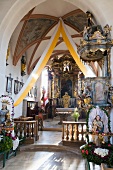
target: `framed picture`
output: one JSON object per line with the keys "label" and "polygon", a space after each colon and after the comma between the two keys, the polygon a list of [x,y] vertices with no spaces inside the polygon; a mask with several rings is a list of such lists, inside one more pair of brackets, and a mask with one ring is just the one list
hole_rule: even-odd
{"label": "framed picture", "polygon": [[14,80],[14,94],[18,94],[19,90],[19,81],[18,80]]}
{"label": "framed picture", "polygon": [[13,78],[9,77],[7,77],[6,88],[6,92],[11,93],[12,93],[12,82]]}
{"label": "framed picture", "polygon": [[21,90],[24,84],[23,82],[20,82],[19,87],[19,92]]}

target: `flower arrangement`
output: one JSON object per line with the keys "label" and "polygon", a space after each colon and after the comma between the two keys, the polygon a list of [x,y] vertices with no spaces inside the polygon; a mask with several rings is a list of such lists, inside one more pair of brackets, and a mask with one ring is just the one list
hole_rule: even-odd
{"label": "flower arrangement", "polygon": [[94,149],[94,153],[101,156],[102,157],[104,157],[108,155],[109,154],[109,150],[108,149],[96,148]]}
{"label": "flower arrangement", "polygon": [[4,133],[2,137],[1,138],[0,145],[0,149],[1,153],[3,151],[9,151],[13,146],[12,138],[11,137],[9,133],[9,135],[5,134]]}
{"label": "flower arrangement", "polygon": [[99,165],[102,163],[105,163],[111,167],[112,165],[113,167],[113,145],[109,143],[102,144],[101,147],[97,147],[94,143],[90,142],[89,143],[80,147],[81,153],[82,153],[82,157],[86,159],[90,162],[92,162]]}
{"label": "flower arrangement", "polygon": [[5,151],[9,151],[12,147],[13,149],[14,150],[18,147],[19,143],[19,141],[18,137],[14,136],[13,136],[11,132],[5,132],[3,129],[2,134],[0,138],[0,152]]}
{"label": "flower arrangement", "polygon": [[78,119],[80,116],[80,115],[77,108],[75,108],[73,114],[72,112],[72,117],[76,120],[74,121],[78,121]]}

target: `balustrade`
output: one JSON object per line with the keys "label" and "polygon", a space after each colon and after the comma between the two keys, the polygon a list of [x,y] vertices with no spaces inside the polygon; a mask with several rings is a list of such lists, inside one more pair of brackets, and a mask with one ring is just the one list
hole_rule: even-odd
{"label": "balustrade", "polygon": [[38,139],[38,130],[37,121],[14,121],[15,127],[15,134],[19,137],[21,137],[25,138],[26,143],[34,143],[34,139],[36,142]]}
{"label": "balustrade", "polygon": [[63,126],[62,135],[62,141],[64,145],[68,145],[70,142],[74,144],[74,143],[78,144],[85,143],[85,139],[86,127],[86,122],[77,122],[67,121],[63,121],[62,126]]}

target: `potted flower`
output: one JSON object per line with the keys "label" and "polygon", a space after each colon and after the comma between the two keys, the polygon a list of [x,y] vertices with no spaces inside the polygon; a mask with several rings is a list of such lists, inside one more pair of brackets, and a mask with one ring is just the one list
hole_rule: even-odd
{"label": "potted flower", "polygon": [[75,108],[73,114],[72,112],[72,117],[76,120],[74,121],[78,121],[78,119],[80,116],[80,115],[77,108]]}

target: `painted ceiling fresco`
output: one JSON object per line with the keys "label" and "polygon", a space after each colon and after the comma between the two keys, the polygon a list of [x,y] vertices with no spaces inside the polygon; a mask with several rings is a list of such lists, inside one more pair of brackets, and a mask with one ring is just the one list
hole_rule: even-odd
{"label": "painted ceiling fresco", "polygon": [[37,18],[39,19],[30,19],[27,23],[23,33],[23,36],[22,37],[19,45],[17,54],[19,54],[21,51],[23,49],[32,42],[33,42],[43,37],[43,35],[47,33],[49,31],[50,27],[56,23],[57,22],[51,19],[42,18],[44,19]]}
{"label": "painted ceiling fresco", "polygon": [[75,13],[71,15],[66,17],[64,20],[65,23],[65,20],[67,24],[68,23],[73,27],[77,28],[78,31],[82,32],[84,28],[85,25],[86,27],[87,23],[87,17],[85,13],[81,11],[77,12],[79,13]]}
{"label": "painted ceiling fresco", "polygon": [[[58,23],[59,20],[60,19],[55,16],[51,16],[44,14],[35,14],[35,15],[31,13],[30,16],[28,15],[27,14],[25,18],[23,18],[24,23],[19,35],[17,43],[15,48],[13,60],[14,65],[16,65],[19,60],[20,57],[21,59],[22,54],[24,54],[30,47],[36,43],[37,43],[36,50],[34,49],[29,60],[29,61],[30,62],[28,67],[29,73],[32,69],[30,68],[34,68],[35,64],[36,66],[37,61],[40,56],[36,56],[38,57],[34,59],[32,58],[34,57],[36,52],[39,48],[41,41],[43,41],[46,36],[51,29]],[[75,35],[77,30],[78,33],[78,38],[80,34],[82,37],[82,34],[81,34],[84,29],[84,25],[85,27],[87,24],[87,17],[86,13],[85,13],[79,9],[77,9],[61,17],[62,19],[65,23],[66,24],[75,30]],[[59,39],[59,45],[62,44],[63,40]],[[76,45],[79,45],[78,42],[75,41]],[[50,38],[49,36],[48,39],[51,38],[51,32],[50,34]],[[64,52],[60,54],[64,54],[66,53],[64,50]],[[77,37],[77,36],[75,37],[76,39]],[[61,48],[60,50],[62,50]],[[78,69],[77,67],[76,69]]]}

